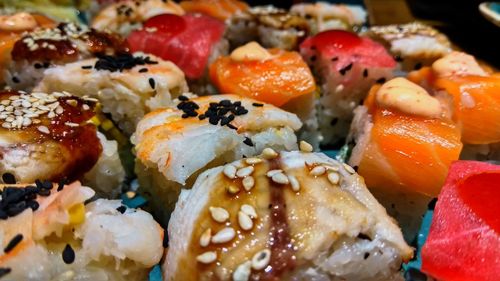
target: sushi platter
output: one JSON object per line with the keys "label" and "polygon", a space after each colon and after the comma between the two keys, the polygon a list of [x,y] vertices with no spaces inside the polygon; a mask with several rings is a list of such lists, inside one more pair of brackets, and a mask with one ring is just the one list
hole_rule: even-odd
{"label": "sushi platter", "polygon": [[101,280],[179,281],[200,280],[344,280],[349,281],[500,280],[500,74],[490,65],[457,48],[440,29],[420,21],[383,25],[370,24],[364,6],[322,2],[293,4],[288,7],[254,6],[239,0],[85,0],[1,0],[0,13],[0,281]]}

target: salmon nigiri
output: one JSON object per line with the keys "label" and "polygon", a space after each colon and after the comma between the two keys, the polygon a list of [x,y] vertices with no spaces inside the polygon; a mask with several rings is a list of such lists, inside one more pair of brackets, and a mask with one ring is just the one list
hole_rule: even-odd
{"label": "salmon nigiri", "polygon": [[358,173],[365,178],[366,184],[391,213],[408,227],[402,227],[411,233],[419,226],[418,220],[414,216],[420,217],[423,213],[428,200],[438,194],[447,174],[450,163],[458,159],[462,146],[460,139],[460,130],[451,119],[445,103],[430,95],[421,87],[403,78],[395,78],[380,86],[374,86],[370,92],[363,106],[358,107],[355,111],[355,116],[351,129],[351,134],[356,142],[350,161],[351,166],[358,166]]}
{"label": "salmon nigiri", "polygon": [[191,13],[200,13],[208,15],[223,21],[229,18],[234,14],[242,11],[246,11],[249,7],[246,3],[242,1],[232,0],[192,0],[188,1],[183,1],[179,4],[186,12]]}
{"label": "salmon nigiri", "polygon": [[312,73],[298,52],[290,52],[275,48],[267,50],[254,41],[236,49],[228,57],[219,57],[210,67],[210,74],[211,80],[221,93],[231,93],[246,97],[252,98],[281,107],[298,115],[305,124],[303,137],[312,143],[317,143],[317,123],[315,115],[314,102],[315,85]]}

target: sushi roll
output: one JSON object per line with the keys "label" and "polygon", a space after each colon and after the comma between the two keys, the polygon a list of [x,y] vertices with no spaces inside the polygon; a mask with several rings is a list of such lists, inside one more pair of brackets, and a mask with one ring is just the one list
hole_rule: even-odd
{"label": "sushi roll", "polygon": [[125,42],[119,37],[113,34],[103,32],[99,32],[82,25],[78,25],[74,23],[60,23],[56,27],[50,28],[38,28],[25,34],[15,42],[11,50],[7,50],[7,62],[3,62],[5,66],[1,73],[4,81],[11,89],[20,90],[31,90],[42,77],[44,70],[56,65],[60,65],[79,60],[94,57],[98,54],[112,54],[122,52],[126,50]]}
{"label": "sushi roll", "polygon": [[139,123],[135,134],[132,138],[137,156],[136,171],[142,192],[147,197],[152,197],[150,203],[157,214],[165,224],[176,202],[181,188],[191,186],[198,174],[208,168],[261,153],[264,148],[269,146],[276,150],[289,150],[297,148],[295,133],[302,125],[300,121],[294,114],[286,112],[269,104],[265,104],[255,100],[234,95],[222,95],[191,98],[183,95],[179,97],[179,102],[176,106],[158,110],[147,114]]}
{"label": "sushi roll", "polygon": [[430,65],[436,60],[451,52],[451,44],[447,37],[432,27],[418,22],[405,24],[381,26],[372,26],[363,34],[384,45],[397,60],[400,65],[400,69],[406,72],[421,68],[421,67]]}
{"label": "sushi roll", "polygon": [[[399,227],[370,193],[361,178],[351,167],[329,158],[323,154],[293,151],[276,154],[272,157],[265,156],[243,159],[205,171],[198,178],[191,190],[183,190],[168,227],[169,247],[163,267],[164,280],[284,280],[402,280],[399,270],[401,263],[410,260],[414,252],[406,243]],[[227,173],[227,167],[239,167],[240,177],[235,178]],[[233,194],[227,192],[227,185],[240,186],[240,192]],[[245,190],[246,182],[253,182]]]}
{"label": "sushi roll", "polygon": [[48,92],[57,91],[68,91],[77,96],[81,97],[85,96],[97,99],[101,102],[103,112],[111,114],[112,119],[125,134],[130,136],[134,131],[139,120],[147,113],[155,109],[171,105],[173,99],[188,91],[187,84],[183,72],[174,64],[156,57],[139,53],[130,54],[124,53],[116,55],[102,56],[55,67],[45,71],[44,77],[35,90]]}
{"label": "sushi roll", "polygon": [[349,140],[355,143],[349,162],[365,180],[367,186],[374,195],[401,224],[407,239],[411,242],[418,229],[423,215],[430,200],[438,195],[445,180],[450,164],[458,158],[462,148],[460,128],[451,118],[451,106],[447,99],[430,95],[421,87],[403,78],[395,78],[381,85],[377,85],[372,88],[363,106],[356,108]]}
{"label": "sushi roll", "polygon": [[500,160],[500,128],[497,123],[500,118],[500,97],[498,93],[500,86],[500,75],[489,73],[478,64],[474,57],[460,52],[453,52],[436,61],[429,67],[410,73],[409,78],[426,87],[435,94],[447,95],[453,102],[454,114],[452,119],[461,127],[462,135],[461,139],[464,144],[461,159],[476,160]]}
{"label": "sushi roll", "polygon": [[382,83],[391,78],[396,67],[396,63],[383,46],[365,37],[361,37],[353,33],[340,30],[329,30],[308,38],[301,44],[300,49],[301,54],[311,67],[320,85],[320,95],[318,103],[318,115],[319,125],[323,139],[322,144],[328,147],[336,148],[344,144],[353,115],[354,108],[360,104],[366,96],[371,86],[377,83]]}
{"label": "sushi roll", "polygon": [[188,0],[180,2],[180,6],[188,13],[200,13],[208,15],[218,19],[224,21],[228,19],[236,13],[243,12],[249,9],[248,4],[242,1],[234,0]]}
{"label": "sushi roll", "polygon": [[310,70],[307,65],[298,53],[277,49],[266,49],[255,42],[251,42],[234,50],[229,56],[218,58],[210,67],[210,73],[211,81],[221,93],[235,94],[245,97],[249,97],[278,106],[297,115],[304,124],[299,137],[313,144],[317,148],[321,136],[319,135],[315,107],[316,88],[314,79]]}
{"label": "sushi roll", "polygon": [[256,41],[268,48],[278,48],[288,50],[296,50],[301,42],[309,33],[309,26],[306,20],[299,16],[292,14],[285,10],[271,6],[259,6],[250,8],[246,11],[234,14],[228,21],[227,27],[226,36],[233,48],[237,47],[252,41]]}
{"label": "sushi roll", "polygon": [[162,14],[170,14],[183,15],[184,11],[178,4],[170,0],[142,0],[138,1],[132,0],[123,0],[121,1],[117,1],[100,10],[91,21],[91,26],[97,30],[113,32],[125,37],[134,30],[141,28],[143,23],[150,18]]}
{"label": "sushi roll", "polygon": [[0,255],[0,279],[8,281],[24,280],[29,281],[69,280],[146,280],[151,267],[158,263],[162,257],[164,249],[162,245],[164,231],[154,220],[152,216],[145,211],[127,208],[118,200],[99,199],[90,203],[85,203],[95,195],[93,190],[76,182],[66,185],[45,181],[41,184],[31,185],[1,186],[0,219],[0,244],[2,251]]}
{"label": "sushi roll", "polygon": [[177,65],[185,74],[189,84],[191,91],[200,94],[214,93],[209,84],[208,73],[208,65],[214,61],[217,57],[227,54],[229,46],[227,40],[223,38],[225,27],[223,22],[209,16],[200,14],[188,14],[183,16],[179,16],[171,14],[164,14],[152,18],[145,22],[142,29],[132,32],[127,38],[131,51],[136,52],[138,51],[153,54],[165,60],[171,61]]}
{"label": "sushi roll", "polygon": [[291,7],[290,12],[305,18],[309,23],[311,34],[316,34],[325,30],[338,29],[356,31],[360,29],[366,22],[367,13],[361,6],[355,5],[334,4],[322,1],[314,3],[302,3],[296,4]]}
{"label": "sushi roll", "polygon": [[114,196],[118,195],[125,175],[120,159],[117,155],[117,142],[108,140],[96,130],[96,126],[88,123],[95,114],[95,100],[87,98],[78,98],[67,93],[55,92],[46,93],[38,92],[29,93],[14,91],[2,91],[0,95],[0,160],[0,183],[8,184],[33,182],[37,179],[54,181],[82,179],[97,189],[100,195]]}

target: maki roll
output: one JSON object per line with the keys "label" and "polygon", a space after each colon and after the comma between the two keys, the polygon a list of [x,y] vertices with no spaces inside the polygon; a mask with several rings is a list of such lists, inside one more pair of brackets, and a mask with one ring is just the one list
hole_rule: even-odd
{"label": "maki roll", "polygon": [[188,91],[187,84],[183,72],[174,64],[156,57],[139,53],[130,54],[124,53],[116,55],[102,56],[55,67],[45,71],[44,77],[35,90],[48,92],[55,91],[68,91],[77,96],[81,97],[85,96],[97,99],[101,102],[103,112],[110,114],[112,119],[126,135],[131,135],[134,131],[139,120],[147,113],[155,109],[171,105],[173,99]]}
{"label": "maki roll", "polygon": [[154,220],[152,216],[144,211],[126,208],[119,200],[109,200],[101,199],[85,204],[94,194],[93,190],[76,182],[68,185],[56,184],[47,181],[42,184],[31,185],[1,186],[0,219],[0,245],[3,250],[0,254],[0,277],[6,281],[17,280],[38,281],[61,280],[146,280],[150,268],[161,260],[163,253],[163,230]]}
{"label": "maki roll", "polygon": [[170,14],[183,15],[184,13],[183,9],[173,1],[169,0],[142,0],[138,1],[132,0],[120,0],[122,1],[117,1],[100,10],[91,21],[91,26],[97,30],[114,32],[122,36],[126,36],[132,32],[133,30],[141,28],[143,23],[150,18],[162,14]]}
{"label": "maki roll", "polygon": [[0,160],[0,173],[1,177],[0,182],[7,184],[32,182],[37,179],[53,181],[81,179],[93,186],[102,195],[114,196],[118,195],[125,174],[120,159],[117,155],[117,142],[108,140],[96,130],[96,126],[88,122],[94,117],[95,100],[83,97],[79,98],[68,93],[54,92],[47,93],[37,92],[30,93],[14,91],[2,91],[0,95]]}
{"label": "maki roll", "polygon": [[[329,158],[323,154],[293,151],[244,159],[208,170],[200,175],[191,190],[183,190],[168,227],[169,247],[163,267],[164,280],[285,280],[401,280],[399,269],[402,263],[412,258],[413,250],[405,243],[400,229],[367,189],[361,177],[349,166]],[[227,185],[240,186],[240,191],[235,194],[227,192]],[[228,167],[238,167],[237,178],[227,173]]]}
{"label": "maki roll", "polygon": [[228,45],[227,40],[223,38],[225,27],[223,22],[209,16],[198,14],[188,14],[183,16],[179,16],[171,14],[164,14],[152,18],[145,22],[142,29],[132,32],[127,39],[130,46],[131,51],[135,52],[139,51],[155,55],[165,60],[173,61],[186,75],[191,90],[196,93],[203,94],[214,92],[209,88],[208,73],[208,65],[218,57],[227,54],[228,50]]}
{"label": "maki roll", "polygon": [[239,13],[234,14],[228,21],[227,27],[226,36],[233,48],[247,43],[252,41],[256,41],[268,48],[278,48],[288,50],[296,50],[301,41],[309,34],[309,26],[306,20],[299,16],[292,14],[285,10],[271,6],[258,6]]}
{"label": "maki roll", "polygon": [[307,65],[298,53],[277,49],[265,49],[254,41],[236,49],[228,57],[219,57],[210,67],[210,75],[212,82],[221,93],[229,93],[252,98],[281,107],[286,110],[297,114],[304,124],[303,128],[300,134],[300,138],[308,141],[317,147],[320,139],[316,117],[315,102],[316,86],[310,70]]}
{"label": "maki roll", "polygon": [[294,132],[301,128],[301,122],[294,114],[283,111],[269,104],[264,104],[252,99],[231,95],[219,95],[194,98],[180,96],[177,106],[158,110],[147,114],[139,123],[135,134],[132,138],[137,156],[136,167],[139,182],[145,196],[150,198],[153,193],[150,203],[164,223],[166,222],[176,202],[181,188],[191,186],[198,174],[208,168],[261,153],[264,148],[269,146],[277,150],[288,150],[296,148],[296,138]]}
{"label": "maki roll", "polygon": [[315,3],[302,3],[296,4],[291,7],[290,12],[305,18],[309,23],[311,34],[316,34],[325,30],[338,29],[356,31],[360,29],[366,22],[367,12],[360,6],[354,5],[334,4],[326,2],[317,2]]}
{"label": "maki roll", "polygon": [[451,44],[446,36],[430,26],[417,22],[397,25],[377,26],[371,27],[363,34],[384,45],[397,60],[402,70],[406,72],[430,65],[436,60],[451,52]]}
{"label": "maki roll", "polygon": [[423,88],[403,78],[395,78],[381,85],[377,85],[373,87],[363,105],[357,108],[351,129],[351,137],[355,144],[349,162],[365,180],[366,184],[374,195],[401,224],[407,238],[410,242],[417,231],[429,201],[438,195],[445,180],[450,164],[458,158],[462,148],[460,128],[451,118],[451,107],[446,97],[437,97],[429,95]]}
{"label": "maki roll", "polygon": [[180,2],[180,6],[188,13],[200,13],[208,15],[218,19],[224,21],[231,17],[233,15],[237,13],[245,11],[249,8],[248,4],[242,1],[234,0],[187,0]]}
{"label": "maki roll", "polygon": [[344,143],[349,130],[354,108],[360,104],[366,96],[371,86],[377,83],[382,83],[391,78],[396,67],[396,63],[383,46],[366,37],[362,37],[350,32],[339,30],[329,30],[308,38],[300,45],[300,52],[315,74],[320,85],[320,95],[318,103],[318,115],[319,125],[323,139],[322,144],[336,148]]}
{"label": "maki roll", "polygon": [[98,54],[112,54],[125,51],[126,46],[121,38],[115,35],[104,32],[100,32],[82,25],[78,25],[74,23],[60,23],[56,27],[50,28],[38,28],[25,34],[15,42],[7,57],[8,62],[4,62],[5,67],[2,74],[4,82],[12,89],[25,90],[30,90],[40,81],[43,76],[44,70],[54,66],[89,58],[94,57]]}

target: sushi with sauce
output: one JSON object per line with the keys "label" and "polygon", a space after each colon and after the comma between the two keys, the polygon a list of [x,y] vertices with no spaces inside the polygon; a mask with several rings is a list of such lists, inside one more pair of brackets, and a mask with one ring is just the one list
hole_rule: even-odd
{"label": "sushi with sauce", "polygon": [[500,227],[498,217],[500,202],[500,165],[474,161],[457,161],[452,164],[447,178],[437,201],[429,234],[422,250],[422,271],[440,280],[454,281],[463,280],[497,280],[500,273],[500,239],[499,235]]}
{"label": "sushi with sauce", "polygon": [[168,14],[183,15],[184,11],[178,4],[170,0],[142,0],[138,1],[132,0],[121,0],[107,6],[100,10],[91,21],[91,26],[97,30],[113,32],[125,37],[133,31],[142,27],[142,24],[150,18],[162,14]]}
{"label": "sushi with sauce", "polygon": [[145,22],[143,28],[135,31],[130,34],[127,39],[132,52],[138,51],[152,54],[165,60],[171,61],[179,67],[185,74],[191,90],[198,94],[214,93],[209,87],[208,74],[208,65],[218,57],[227,54],[228,50],[228,45],[227,40],[223,38],[225,27],[223,22],[209,16],[198,14],[188,14],[183,16],[179,16],[171,14],[164,14],[152,18]]}
{"label": "sushi with sauce", "polygon": [[295,133],[302,125],[299,119],[294,115],[273,106],[248,98],[231,95],[218,95],[192,98],[180,95],[178,105],[154,111],[146,115],[139,123],[135,135],[131,138],[134,144],[137,157],[135,170],[143,193],[146,197],[151,197],[150,202],[159,217],[165,225],[178,197],[181,188],[188,188],[192,185],[198,174],[211,167],[216,166],[239,159],[259,154],[267,147],[271,147],[276,150],[291,150],[297,147]]}
{"label": "sushi with sauce", "polygon": [[436,94],[446,95],[453,100],[454,113],[453,118],[461,128],[462,134],[462,141],[465,145],[461,157],[462,159],[479,160],[500,160],[500,128],[497,123],[500,118],[500,96],[498,92],[500,88],[500,76],[496,74],[491,74],[481,67],[472,56],[459,52],[453,52],[433,63],[431,67],[427,67],[409,74],[409,78],[429,89]]}
{"label": "sushi with sauce", "polygon": [[354,108],[360,104],[366,96],[371,86],[377,83],[382,83],[393,77],[393,72],[396,67],[396,63],[383,46],[365,37],[361,37],[351,32],[339,30],[328,30],[306,39],[300,46],[300,52],[315,74],[320,88],[320,96],[318,102],[318,114],[319,126],[323,139],[321,143],[327,147],[336,148],[344,143],[349,130]]}
{"label": "sushi with sauce", "polygon": [[339,29],[353,31],[357,31],[366,23],[367,13],[361,6],[354,5],[334,4],[320,1],[315,3],[303,3],[295,4],[290,8],[290,12],[293,14],[299,15],[307,20],[309,24],[311,34],[313,35],[323,31],[334,29]]}
{"label": "sushi with sauce", "polygon": [[225,21],[237,13],[243,12],[249,9],[248,4],[242,1],[234,0],[186,0],[179,3],[182,8],[188,13],[198,13],[205,14],[218,19],[222,21]]}
{"label": "sushi with sauce", "polygon": [[8,184],[33,182],[37,179],[55,181],[81,179],[96,188],[100,195],[118,196],[125,174],[120,159],[117,155],[117,142],[108,139],[96,130],[96,126],[88,123],[95,115],[94,111],[96,104],[94,99],[73,96],[65,92],[51,92],[47,93],[37,92],[30,93],[14,91],[2,91],[0,95],[0,160],[0,183]]}
{"label": "sushi with sauce", "polygon": [[164,249],[162,245],[164,231],[154,220],[152,216],[144,211],[127,208],[118,200],[99,199],[88,204],[85,202],[94,196],[94,191],[76,182],[66,185],[46,181],[42,183],[30,185],[0,186],[0,245],[2,250],[0,254],[0,279],[8,281],[25,280],[29,281],[74,280],[90,281],[97,280],[146,280],[151,267],[158,263],[163,255]]}
{"label": "sushi with sauce", "polygon": [[[241,280],[401,280],[399,269],[402,262],[409,261],[414,251],[407,245],[399,228],[368,190],[360,176],[349,166],[317,153],[292,151],[243,159],[205,171],[198,178],[191,190],[183,190],[168,227],[169,247],[163,266],[164,280]],[[239,186],[240,190],[236,195],[227,192],[227,185]],[[227,173],[229,167],[238,167],[237,176]]]}
{"label": "sushi with sauce", "polygon": [[316,89],[314,79],[308,66],[297,52],[291,52],[275,48],[267,50],[254,41],[234,50],[229,56],[218,58],[210,67],[210,74],[211,80],[220,93],[227,94],[236,94],[240,96],[252,98],[269,103],[296,114],[304,124],[300,134],[300,138],[308,141],[318,148],[319,138],[315,107]]}
{"label": "sushi with sauce", "polygon": [[0,70],[2,74],[3,82],[12,89],[25,90],[30,90],[42,79],[44,70],[54,66],[94,57],[98,54],[103,55],[108,55],[126,51],[126,44],[119,36],[109,33],[96,31],[85,26],[72,23],[60,23],[56,27],[48,28],[38,28],[26,33],[23,33],[22,37],[16,40],[12,48],[5,48],[2,56],[7,60],[3,62],[4,68]]}
{"label": "sushi with sauce", "polygon": [[428,66],[438,59],[452,51],[451,44],[446,36],[434,28],[425,24],[414,22],[415,23],[381,26],[372,26],[363,34],[384,45],[396,59],[399,63],[401,70],[406,72],[421,68],[423,66]]}
{"label": "sushi with sauce", "polygon": [[286,10],[270,6],[257,6],[242,12],[234,14],[227,22],[227,26],[226,37],[233,48],[243,45],[249,42],[256,41],[268,48],[278,48],[288,50],[296,50],[301,41],[309,34],[309,26],[306,20],[299,16],[290,13]]}
{"label": "sushi with sauce", "polygon": [[404,78],[395,78],[383,84],[374,86],[371,90],[363,106],[356,108],[350,135],[355,144],[349,162],[365,180],[367,186],[374,195],[401,224],[408,241],[412,240],[417,231],[429,201],[438,195],[445,180],[450,164],[459,158],[462,147],[460,127],[451,119],[451,106],[447,99],[429,95],[423,88]]}
{"label": "sushi with sauce", "polygon": [[37,91],[53,92],[62,91],[68,91],[79,97],[87,96],[99,100],[102,106],[102,111],[111,115],[111,118],[126,135],[130,136],[134,131],[139,120],[147,113],[155,109],[172,105],[175,98],[189,90],[183,72],[174,64],[151,55],[139,53],[130,54],[123,53],[116,55],[102,56],[54,67],[45,71],[44,77],[35,89]]}

